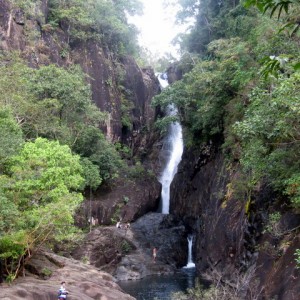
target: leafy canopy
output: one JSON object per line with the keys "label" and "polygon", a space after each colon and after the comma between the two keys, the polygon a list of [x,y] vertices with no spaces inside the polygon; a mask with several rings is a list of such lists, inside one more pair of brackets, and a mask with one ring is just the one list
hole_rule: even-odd
{"label": "leafy canopy", "polygon": [[0,259],[8,266],[6,275],[13,278],[18,274],[22,258],[26,259],[30,257],[30,253],[40,246],[52,240],[64,237],[72,230],[73,216],[75,210],[83,199],[82,195],[76,191],[82,184],[84,180],[81,175],[82,171],[79,156],[73,155],[69,147],[61,145],[56,141],[50,141],[38,137],[34,142],[26,142],[18,155],[13,156],[9,161],[6,174],[0,176],[1,201],[0,208]]}

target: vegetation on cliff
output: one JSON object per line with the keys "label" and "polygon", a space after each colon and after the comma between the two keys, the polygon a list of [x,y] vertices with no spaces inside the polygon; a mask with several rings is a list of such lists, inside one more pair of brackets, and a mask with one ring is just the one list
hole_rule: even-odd
{"label": "vegetation on cliff", "polygon": [[[254,9],[248,10],[241,4],[226,1],[218,4],[213,1],[191,1],[182,3],[183,10],[179,17],[183,19],[183,11],[190,11],[195,14],[197,22],[191,33],[182,39],[182,48],[194,53],[192,60],[192,69],[185,73],[182,80],[175,83],[154,99],[154,105],[166,106],[173,101],[179,109],[179,118],[185,128],[185,145],[197,145],[210,140],[223,140],[223,149],[231,160],[238,159],[243,166],[249,182],[253,187],[263,179],[267,180],[279,191],[286,196],[286,202],[290,200],[295,208],[300,208],[299,193],[299,125],[299,88],[300,84],[298,67],[299,55],[299,41],[298,24],[294,11],[299,9],[299,4],[292,2],[285,5],[284,0],[281,5],[268,1],[258,3],[260,9],[262,4],[266,11],[271,10],[271,16],[277,8],[279,21],[262,15]],[[295,24],[292,36],[282,28],[281,17],[289,20],[289,25]],[[182,66],[187,61],[182,60]],[[206,26],[202,24],[206,19]]]}
{"label": "vegetation on cliff", "polygon": [[[101,129],[108,118],[107,113],[100,110],[92,101],[92,93],[88,75],[84,74],[81,67],[68,61],[65,65],[51,64],[50,55],[46,50],[43,55],[48,55],[48,59],[38,60],[35,69],[28,62],[30,55],[25,51],[15,51],[11,49],[0,52],[0,127],[1,131],[0,142],[0,279],[12,280],[22,271],[26,262],[35,250],[47,243],[53,244],[57,241],[71,237],[75,230],[73,217],[75,211],[83,199],[83,192],[86,188],[95,190],[103,183],[117,176],[125,167],[120,148],[125,149],[108,141]],[[11,10],[19,12],[26,19],[36,19],[41,31],[51,35],[58,45],[58,34],[66,33],[67,41],[61,41],[66,46],[60,54],[61,58],[66,57],[73,44],[92,40],[118,57],[122,55],[138,53],[135,28],[127,23],[126,13],[133,14],[140,12],[141,6],[138,1],[84,1],[80,0],[64,1],[55,1],[15,0],[7,4]],[[25,27],[27,34],[25,42],[35,48],[37,43],[37,35],[33,37]],[[131,126],[129,117],[130,107],[129,103],[122,112],[127,126]],[[42,14],[42,5],[46,5],[47,16]],[[124,76],[121,69],[119,77]],[[39,50],[43,49],[40,42]],[[35,27],[31,32],[37,32]]]}
{"label": "vegetation on cliff", "polygon": [[[273,199],[264,199],[264,206],[269,208],[269,221],[265,220],[265,231],[274,236],[275,227],[281,227],[281,215],[288,211],[293,215],[299,214],[300,202],[300,128],[299,117],[300,113],[299,48],[299,1],[246,1],[246,5],[241,2],[205,0],[206,1],[179,1],[183,9],[178,16],[179,23],[192,15],[197,19],[189,34],[178,37],[184,54],[183,58],[174,66],[184,74],[183,78],[164,90],[162,94],[154,98],[153,105],[163,107],[174,102],[179,110],[179,118],[184,127],[185,146],[200,149],[203,144],[212,142],[220,145],[227,158],[227,168],[232,171],[237,163],[242,167],[242,174],[230,184],[230,196],[242,200],[247,215],[255,202],[254,194],[264,185],[271,186],[276,195]],[[277,243],[288,232],[293,235],[300,228],[296,226],[290,231],[276,233]],[[164,126],[169,120],[160,120],[157,126]],[[294,257],[299,263],[299,250]],[[195,299],[187,296],[182,299]],[[273,228],[268,232],[270,223]]]}

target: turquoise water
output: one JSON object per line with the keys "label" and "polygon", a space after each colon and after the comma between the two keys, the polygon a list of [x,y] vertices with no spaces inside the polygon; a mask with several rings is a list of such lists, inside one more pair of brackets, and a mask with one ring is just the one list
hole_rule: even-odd
{"label": "turquoise water", "polygon": [[195,284],[195,269],[194,268],[190,269],[184,269],[179,271],[174,274],[168,275],[160,275],[148,276],[143,279],[134,281],[123,281],[118,283],[124,291],[134,297],[138,300],[172,300],[172,293],[180,291],[186,291],[187,288],[193,288]]}

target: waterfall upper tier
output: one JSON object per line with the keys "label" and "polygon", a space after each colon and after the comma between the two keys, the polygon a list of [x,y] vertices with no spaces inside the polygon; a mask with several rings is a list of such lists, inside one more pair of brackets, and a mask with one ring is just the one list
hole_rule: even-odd
{"label": "waterfall upper tier", "polygon": [[[170,186],[177,171],[178,166],[181,160],[183,149],[182,128],[179,122],[174,122],[169,125],[167,136],[164,141],[162,151],[166,152],[167,161],[166,165],[159,180],[162,185],[161,199],[162,209],[162,214],[169,214],[170,198]],[[178,112],[176,106],[172,104],[167,107],[166,114],[169,116],[175,116]],[[168,87],[167,77],[160,74],[158,77],[162,88]]]}

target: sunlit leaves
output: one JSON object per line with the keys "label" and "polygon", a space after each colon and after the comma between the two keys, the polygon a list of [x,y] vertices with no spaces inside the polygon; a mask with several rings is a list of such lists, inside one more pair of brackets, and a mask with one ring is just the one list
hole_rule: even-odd
{"label": "sunlit leaves", "polygon": [[26,142],[20,154],[12,158],[10,169],[12,173],[11,178],[12,183],[9,192],[14,199],[26,209],[32,205],[38,205],[53,202],[57,202],[62,197],[68,194],[70,190],[79,188],[83,181],[80,175],[82,169],[79,162],[79,157],[72,154],[68,146],[63,146],[54,141],[48,141],[39,137],[35,142]]}
{"label": "sunlit leaves", "polygon": [[270,56],[263,59],[262,62],[263,66],[261,71],[261,75],[266,79],[269,75],[273,75],[274,77],[278,78],[280,69],[281,68],[285,65],[288,60],[287,58],[282,58],[274,56]]}
{"label": "sunlit leaves", "polygon": [[0,239],[0,258],[9,267],[6,271],[8,280],[12,280],[19,272],[22,260],[32,251],[37,247],[57,237],[64,235],[72,229],[73,217],[75,210],[83,199],[82,194],[75,191],[82,186],[84,180],[81,175],[82,169],[78,155],[73,155],[69,147],[61,145],[56,141],[49,141],[38,137],[34,142],[26,142],[18,154],[10,158],[7,166],[6,175],[0,176],[0,189],[1,193],[0,200],[0,231],[2,235]]}

